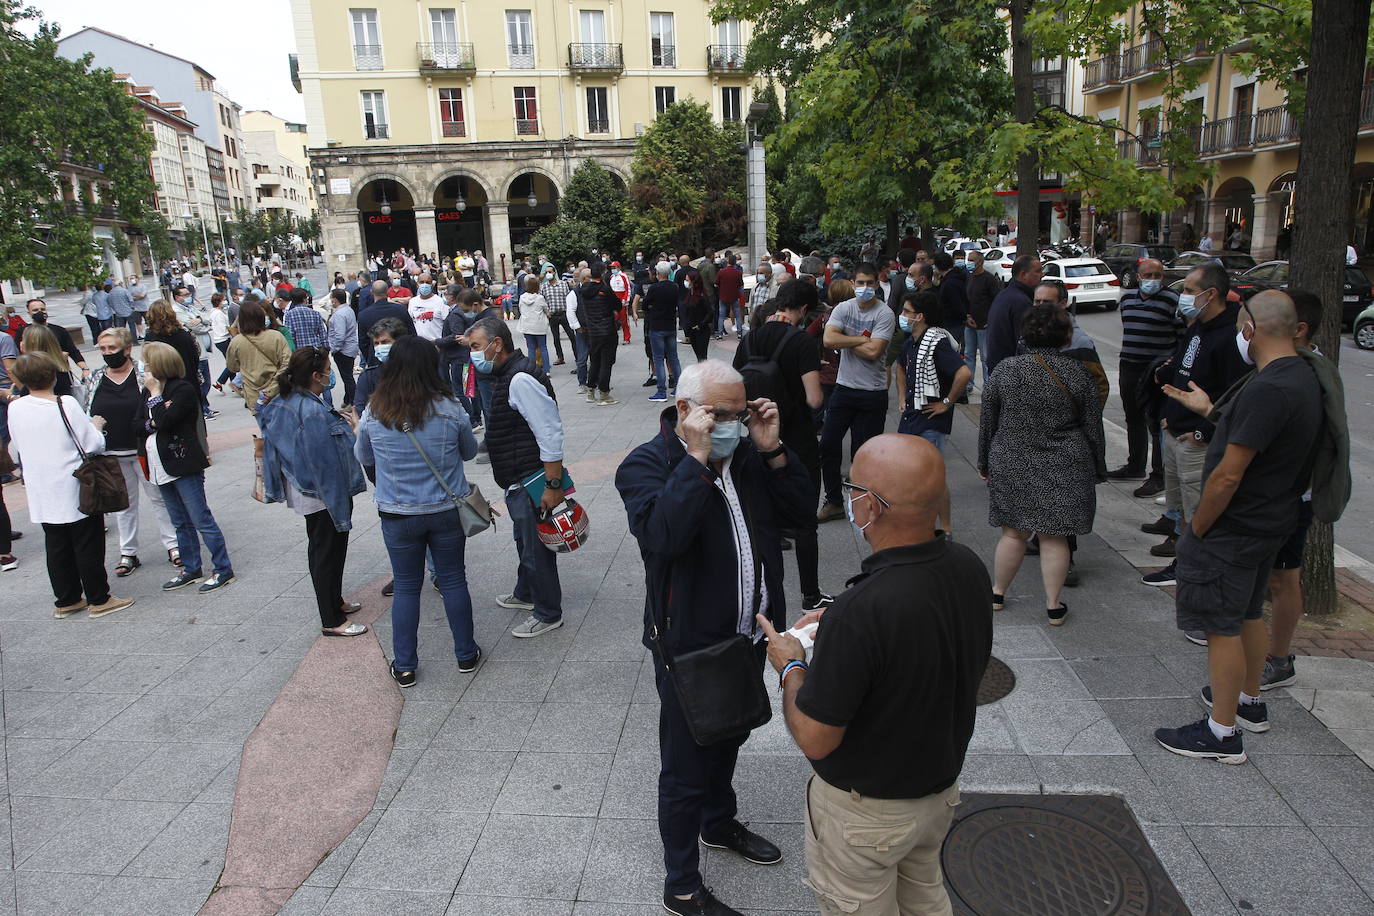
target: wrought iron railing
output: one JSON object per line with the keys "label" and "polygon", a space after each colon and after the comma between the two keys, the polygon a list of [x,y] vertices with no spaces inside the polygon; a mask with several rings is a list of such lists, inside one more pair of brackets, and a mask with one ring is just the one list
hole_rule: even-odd
{"label": "wrought iron railing", "polygon": [[1119,83],[1121,76],[1121,56],[1116,54],[1087,62],[1084,69],[1084,89],[1093,89]]}
{"label": "wrought iron railing", "polygon": [[516,134],[525,136],[532,135],[536,135],[540,132],[538,119],[529,119],[515,118],[515,124]]}
{"label": "wrought iron railing", "polygon": [[474,46],[470,43],[417,43],[420,70],[455,71],[468,71],[475,70],[475,59]]}
{"label": "wrought iron railing", "polygon": [[708,69],[715,71],[736,71],[744,69],[747,49],[745,45],[711,45],[707,47],[708,57]]}
{"label": "wrought iron railing", "polygon": [[609,120],[605,118],[592,118],[588,120],[588,132],[592,134],[604,134],[609,133]]}
{"label": "wrought iron railing", "polygon": [[449,138],[466,136],[465,127],[465,121],[442,121],[442,136]]}
{"label": "wrought iron railing", "polygon": [[569,48],[569,69],[612,70],[623,70],[622,44],[617,43],[570,43]]}
{"label": "wrought iron railing", "polygon": [[508,46],[508,59],[509,67],[513,69],[529,69],[535,67],[535,50],[533,44],[513,44]]}

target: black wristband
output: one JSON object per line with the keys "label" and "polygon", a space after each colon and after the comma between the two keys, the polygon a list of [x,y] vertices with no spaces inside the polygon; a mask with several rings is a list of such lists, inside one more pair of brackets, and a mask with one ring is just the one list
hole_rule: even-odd
{"label": "black wristband", "polygon": [[769,451],[760,451],[760,457],[765,461],[770,461],[785,454],[785,446],[780,443],[778,447]]}

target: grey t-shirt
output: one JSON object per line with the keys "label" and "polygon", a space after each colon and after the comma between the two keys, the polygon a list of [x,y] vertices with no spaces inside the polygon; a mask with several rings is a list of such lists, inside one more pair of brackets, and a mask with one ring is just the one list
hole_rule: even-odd
{"label": "grey t-shirt", "polygon": [[[890,341],[894,333],[897,318],[881,298],[875,296],[867,309],[862,309],[856,299],[845,300],[833,309],[826,326],[851,336],[861,336],[867,330],[870,337]],[[887,390],[887,381],[882,353],[875,359],[864,359],[852,349],[842,349],[840,353],[840,361],[836,383],[852,389],[876,391]]]}

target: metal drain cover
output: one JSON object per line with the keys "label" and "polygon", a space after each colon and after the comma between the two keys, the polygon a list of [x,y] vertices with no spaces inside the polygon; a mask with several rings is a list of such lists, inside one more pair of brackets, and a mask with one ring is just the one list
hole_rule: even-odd
{"label": "metal drain cover", "polygon": [[984,916],[1164,916],[1189,912],[1123,801],[1110,796],[1023,796],[967,795],[941,851],[946,881],[956,913]]}
{"label": "metal drain cover", "polygon": [[990,657],[983,677],[978,688],[976,698],[977,705],[985,705],[996,701],[1008,695],[1013,689],[1015,685],[1015,676],[1012,670],[1003,662],[995,657]]}

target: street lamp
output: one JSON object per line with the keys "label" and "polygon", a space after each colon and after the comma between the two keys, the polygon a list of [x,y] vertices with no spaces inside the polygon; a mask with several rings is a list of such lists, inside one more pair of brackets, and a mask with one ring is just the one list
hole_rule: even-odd
{"label": "street lamp", "polygon": [[461,196],[456,200],[455,209],[460,213],[464,212],[467,207],[466,199]]}
{"label": "street lamp", "polygon": [[380,211],[382,215],[390,215],[392,212],[392,208],[386,196],[384,188],[381,191],[381,196]]}
{"label": "street lamp", "polygon": [[537,197],[532,189],[526,201],[527,205],[532,209],[538,205],[538,201]]}

